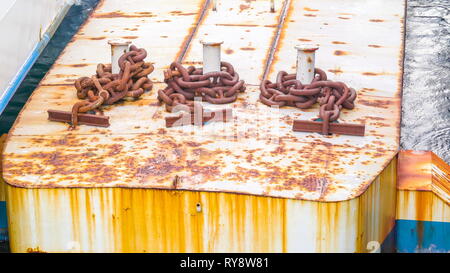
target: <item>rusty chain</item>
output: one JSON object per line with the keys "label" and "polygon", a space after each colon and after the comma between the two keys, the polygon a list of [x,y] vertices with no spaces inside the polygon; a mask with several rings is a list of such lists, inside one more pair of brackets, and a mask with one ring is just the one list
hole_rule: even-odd
{"label": "rusty chain", "polygon": [[179,110],[189,112],[193,112],[195,107],[194,97],[200,97],[210,103],[215,104],[224,104],[236,101],[238,93],[245,91],[245,82],[239,79],[239,75],[234,69],[232,65],[226,62],[221,62],[221,71],[203,74],[203,69],[192,66],[185,68],[180,62],[173,62],[170,66],[164,73],[164,80],[167,85],[165,89],[158,91],[158,100],[166,104],[166,110],[170,112]]}
{"label": "rusty chain", "polygon": [[314,80],[309,84],[303,84],[296,79],[296,74],[289,74],[284,71],[280,71],[277,76],[275,84],[266,79],[260,84],[260,98],[261,102],[269,106],[292,106],[302,109],[306,109],[311,107],[318,101],[320,106],[319,116],[322,120],[322,133],[328,135],[329,133],[329,123],[336,121],[339,117],[342,108],[353,109],[355,100],[357,95],[355,89],[347,87],[345,83],[327,80],[327,75],[323,70],[316,68]]}
{"label": "rusty chain", "polygon": [[74,104],[72,108],[72,128],[76,127],[78,123],[78,113],[84,113],[90,111],[99,112],[98,108],[103,105],[110,105],[126,97],[139,98],[144,92],[152,89],[153,85],[152,81],[147,76],[154,71],[154,66],[149,62],[143,62],[148,55],[145,49],[131,45],[128,52],[125,53],[117,60],[121,71],[117,74],[113,74],[111,70],[111,65],[97,64],[96,75],[89,77],[81,77],[75,81],[75,87],[77,91],[77,97],[82,100]]}

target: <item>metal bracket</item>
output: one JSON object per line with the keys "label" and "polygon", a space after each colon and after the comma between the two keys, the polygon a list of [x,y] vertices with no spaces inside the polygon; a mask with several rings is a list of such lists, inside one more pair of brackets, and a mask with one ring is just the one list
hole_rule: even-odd
{"label": "metal bracket", "polygon": [[[109,127],[110,125],[108,116],[104,116],[89,114],[83,114],[79,113],[78,116],[78,123],[81,124],[93,126],[105,127]],[[48,110],[48,119],[51,121],[55,121],[62,122],[71,123],[72,119],[72,114],[71,112],[56,110]]]}
{"label": "metal bracket", "polygon": [[[357,124],[335,123],[329,123],[329,132],[333,134],[353,135],[356,136],[365,136],[365,124]],[[294,120],[293,125],[293,131],[298,132],[313,132],[322,133],[322,121]]]}

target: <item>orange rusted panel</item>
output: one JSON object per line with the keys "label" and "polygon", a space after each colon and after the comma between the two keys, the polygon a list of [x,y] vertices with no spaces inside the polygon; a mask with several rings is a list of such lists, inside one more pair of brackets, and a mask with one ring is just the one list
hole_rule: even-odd
{"label": "orange rusted panel", "polygon": [[415,151],[408,150],[399,152],[399,157],[398,190],[425,191],[431,191],[439,196],[443,200],[448,203],[450,203],[450,166],[431,151]]}
{"label": "orange rusted panel", "polygon": [[421,190],[430,191],[432,182],[432,151],[400,151],[399,156],[398,186],[398,189],[403,190]]}

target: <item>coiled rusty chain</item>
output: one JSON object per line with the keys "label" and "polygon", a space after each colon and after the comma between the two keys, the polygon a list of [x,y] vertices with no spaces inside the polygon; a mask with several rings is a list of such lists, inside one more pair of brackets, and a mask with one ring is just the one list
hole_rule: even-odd
{"label": "coiled rusty chain", "polygon": [[[210,72],[203,75],[203,69],[192,66],[185,68],[180,62],[173,62],[170,66],[164,73],[164,80],[167,85],[165,89],[158,91],[158,100],[166,104],[166,110],[171,113],[174,109],[188,112],[194,112],[194,97],[200,97],[210,103],[215,104],[224,104],[236,101],[238,93],[245,91],[245,82],[239,79],[239,75],[234,69],[232,65],[226,62],[221,62],[221,71],[217,72]],[[177,109],[173,108],[177,106]]]}
{"label": "coiled rusty chain", "polygon": [[260,98],[261,102],[269,106],[293,106],[302,109],[306,109],[311,107],[318,101],[320,105],[319,117],[323,120],[322,125],[322,134],[329,134],[329,123],[335,121],[339,118],[340,112],[342,108],[353,109],[355,100],[357,95],[355,89],[347,87],[345,83],[327,80],[327,75],[322,69],[315,68],[315,76],[313,80],[310,84],[303,84],[296,79],[296,74],[289,74],[284,71],[280,71],[277,76],[275,84],[266,79],[260,84]]}
{"label": "coiled rusty chain", "polygon": [[89,77],[81,77],[75,81],[75,87],[77,91],[77,97],[83,100],[74,104],[72,108],[72,115],[71,120],[73,129],[78,125],[78,113],[84,113],[90,111],[98,112],[98,108],[103,105],[110,105],[126,97],[139,98],[144,92],[152,89],[153,85],[152,81],[147,76],[154,71],[154,66],[149,62],[143,62],[148,55],[145,49],[131,45],[129,51],[125,53],[119,58],[118,63],[121,71],[117,74],[113,74],[111,70],[111,65],[97,64],[96,75]]}

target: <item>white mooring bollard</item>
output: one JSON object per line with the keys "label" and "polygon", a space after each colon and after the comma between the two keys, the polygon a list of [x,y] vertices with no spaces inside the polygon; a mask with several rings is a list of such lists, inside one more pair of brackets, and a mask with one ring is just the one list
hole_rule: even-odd
{"label": "white mooring bollard", "polygon": [[315,64],[315,52],[318,48],[317,46],[308,44],[304,44],[302,45],[298,45],[295,47],[297,50],[297,66],[296,79],[300,81],[303,84],[310,84],[314,78],[315,72],[314,74]]}
{"label": "white mooring bollard", "polygon": [[211,72],[216,72],[221,71],[221,45],[224,41],[220,41],[214,40],[216,41],[208,40],[202,40],[200,41],[203,45],[203,74],[205,74]]}
{"label": "white mooring bollard", "polygon": [[120,72],[120,68],[118,62],[119,58],[126,52],[128,51],[129,46],[131,42],[129,41],[117,39],[118,40],[111,40],[107,43],[111,45],[111,58],[112,72],[113,74],[117,74]]}

